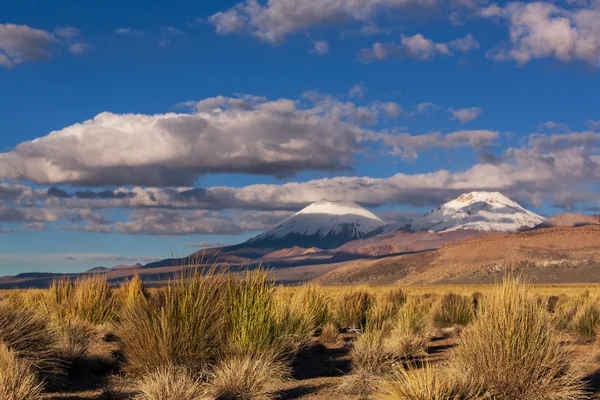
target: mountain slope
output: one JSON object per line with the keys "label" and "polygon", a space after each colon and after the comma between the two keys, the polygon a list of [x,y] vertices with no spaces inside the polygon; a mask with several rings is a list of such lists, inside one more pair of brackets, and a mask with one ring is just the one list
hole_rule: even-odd
{"label": "mountain slope", "polygon": [[498,192],[472,192],[463,194],[456,199],[446,203],[434,210],[412,220],[409,225],[410,229],[416,231],[425,230],[439,232],[448,232],[463,229],[506,232],[515,232],[523,228],[533,227],[543,222],[544,218],[525,209],[515,202]]}
{"label": "mountain slope", "polygon": [[596,218],[592,216],[588,216],[578,213],[563,213],[548,219],[543,222],[535,227],[535,229],[554,227],[573,227],[589,225],[600,225],[600,221]]}
{"label": "mountain slope", "polygon": [[271,229],[249,240],[245,245],[259,247],[283,248],[297,246],[306,248],[315,247],[326,249],[336,248],[342,244],[365,236],[376,229],[387,224],[374,214],[354,202],[342,202],[320,201],[310,205],[286,219]]}

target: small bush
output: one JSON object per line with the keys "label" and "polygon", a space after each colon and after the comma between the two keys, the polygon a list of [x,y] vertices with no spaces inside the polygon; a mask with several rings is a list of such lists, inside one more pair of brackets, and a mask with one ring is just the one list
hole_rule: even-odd
{"label": "small bush", "polygon": [[4,344],[0,343],[0,399],[5,400],[35,400],[40,399],[43,388],[35,373],[27,361],[20,358]]}
{"label": "small bush", "polygon": [[[275,348],[283,353],[285,345],[281,339],[282,328],[291,330],[290,326],[283,326],[279,323],[276,312],[273,284],[268,281],[266,272],[259,269],[248,273],[243,280],[231,279],[228,286],[228,303],[229,307],[226,313],[227,317],[228,339],[227,349],[229,354],[239,356],[246,356],[259,355],[264,352]],[[290,321],[285,321],[290,325]]]}
{"label": "small bush", "polygon": [[323,328],[319,340],[323,344],[332,344],[336,343],[339,339],[339,329],[333,322],[328,322]]}
{"label": "small bush", "polygon": [[413,300],[407,302],[399,309],[395,325],[385,343],[387,351],[396,358],[414,356],[424,352],[429,340],[429,335],[428,306],[421,302]]}
{"label": "small bush", "polygon": [[581,337],[585,339],[593,339],[597,337],[600,331],[600,305],[594,301],[586,301],[586,303],[580,307],[573,317],[570,326],[571,330],[572,330]]}
{"label": "small bush", "polygon": [[563,330],[567,330],[571,329],[573,319],[579,310],[583,305],[586,301],[586,299],[582,297],[577,297],[575,298],[569,298],[565,300],[558,303],[553,314],[552,313],[552,318],[558,328]]}
{"label": "small bush", "polygon": [[59,350],[65,359],[72,360],[83,357],[87,354],[89,346],[96,334],[95,326],[88,322],[75,319],[66,321],[63,325],[58,327],[59,336],[58,347],[59,345]]}
{"label": "small bush", "polygon": [[393,289],[382,296],[383,301],[392,305],[392,309],[396,311],[407,301],[407,293],[400,288],[396,288],[398,289]]}
{"label": "small bush", "polygon": [[58,348],[58,339],[56,331],[50,327],[49,321],[44,317],[23,306],[3,303],[0,306],[0,343],[4,344],[20,358],[26,361],[35,372],[44,378],[53,380],[58,378],[63,373],[63,365],[59,359]]}
{"label": "small bush", "polygon": [[372,296],[367,291],[359,290],[344,296],[336,305],[336,316],[340,327],[351,329],[363,329],[366,321],[368,311],[373,301]]}
{"label": "small bush", "polygon": [[474,318],[473,302],[468,297],[450,293],[451,294],[446,294],[434,308],[432,312],[432,317],[434,325],[439,328],[443,328],[455,326],[455,325],[464,326],[468,325]]}
{"label": "small bush", "polygon": [[564,349],[553,333],[553,326],[543,305],[538,304],[529,287],[518,280],[507,278],[501,287],[485,298],[481,313],[474,323],[461,337],[452,357],[456,371],[463,373],[466,380],[480,383],[482,388],[490,398],[501,400],[517,399],[524,400],[545,399],[549,400],[586,398],[584,386],[579,376],[572,370]]}
{"label": "small bush", "polygon": [[186,367],[193,372],[201,371],[216,360],[217,356],[224,351],[225,336],[226,310],[224,306],[227,296],[227,280],[224,274],[218,273],[213,269],[205,270],[191,268],[185,270],[156,293],[149,301],[139,302],[132,307],[124,307],[117,329],[117,333],[121,340],[122,351],[126,359],[125,371],[133,374],[147,372],[174,365]]}
{"label": "small bush", "polygon": [[546,302],[546,308],[548,312],[553,313],[555,312],[560,299],[558,296],[553,295],[553,296],[548,297],[547,301]]}
{"label": "small bush", "polygon": [[380,330],[366,330],[354,343],[350,353],[352,361],[352,366],[353,370],[358,370],[369,371],[374,374],[384,373],[390,365],[390,359],[389,354],[385,347],[384,343],[387,332]]}
{"label": "small bush", "polygon": [[429,363],[425,363],[421,368],[417,368],[413,364],[409,364],[407,368],[400,368],[386,376],[378,382],[378,399],[387,400],[395,400],[399,399],[408,400],[473,400],[484,399],[480,389],[477,385],[451,377],[448,373],[439,369],[432,368]]}
{"label": "small bush", "polygon": [[121,285],[120,289],[120,293],[122,300],[123,307],[131,307],[135,306],[138,302],[147,300],[150,297],[146,288],[138,274],[135,274],[131,279],[126,281]]}
{"label": "small bush", "polygon": [[216,367],[208,384],[207,399],[248,400],[267,400],[276,398],[274,391],[272,390],[273,384],[289,376],[289,369],[286,364],[276,358],[278,356],[270,356],[265,352],[258,357],[254,356],[236,356],[224,360]]}
{"label": "small bush", "polygon": [[138,393],[135,397],[136,400],[198,400],[205,399],[204,394],[204,388],[202,382],[194,377],[190,372],[180,367],[165,366],[148,373],[140,377],[135,386]]}

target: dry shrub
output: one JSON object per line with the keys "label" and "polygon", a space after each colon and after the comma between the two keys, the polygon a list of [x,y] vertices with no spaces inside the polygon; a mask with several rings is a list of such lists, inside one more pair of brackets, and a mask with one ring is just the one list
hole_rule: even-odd
{"label": "dry shrub", "polygon": [[387,333],[382,330],[374,329],[372,330],[366,330],[354,343],[350,353],[352,361],[352,366],[353,370],[358,370],[369,371],[374,374],[384,373],[389,366],[391,361],[387,350],[385,346],[385,341]]}
{"label": "dry shrub", "polygon": [[58,347],[59,345],[59,350],[65,359],[70,360],[83,357],[87,354],[89,346],[96,334],[96,329],[94,325],[88,322],[75,319],[72,319],[67,321],[62,325],[58,327],[59,336]]}
{"label": "dry shrub", "polygon": [[339,330],[337,326],[332,322],[327,322],[323,328],[320,335],[319,340],[322,344],[333,344],[338,342],[339,338]]}
{"label": "dry shrub", "polygon": [[474,318],[475,314],[473,308],[473,303],[469,297],[459,295],[452,293],[448,293],[434,307],[432,311],[432,318],[434,325],[438,328],[445,328],[455,326],[455,325],[464,326],[468,325]]}
{"label": "dry shrub", "polygon": [[382,296],[382,300],[386,303],[391,304],[392,309],[396,311],[407,301],[407,295],[405,291],[400,288],[396,288],[386,293]]}
{"label": "dry shrub", "polygon": [[107,280],[106,275],[84,275],[74,281],[64,278],[54,280],[50,288],[46,293],[41,305],[47,313],[51,316],[57,325],[62,325],[72,319],[76,319],[99,325],[114,321],[118,313],[118,302]]}
{"label": "dry shrub", "polygon": [[0,399],[5,400],[34,400],[41,399],[41,395],[43,388],[34,371],[26,360],[18,357],[15,352],[11,350],[4,344],[0,343]]}
{"label": "dry shrub", "polygon": [[588,300],[580,307],[573,317],[570,324],[570,329],[582,338],[588,340],[595,339],[598,335],[600,331],[600,305],[595,301]]}
{"label": "dry shrub", "polygon": [[406,369],[401,368],[389,374],[380,380],[377,385],[378,391],[377,399],[388,400],[472,400],[485,399],[481,394],[481,390],[476,384],[462,380],[460,377],[454,377],[446,371],[436,368],[431,367],[430,363],[425,363],[421,368],[417,368],[413,364],[409,364]]}
{"label": "dry shrub", "polygon": [[425,351],[430,337],[429,332],[430,331],[428,314],[429,308],[427,304],[416,300],[410,300],[402,306],[398,312],[396,322],[389,336],[386,340],[385,344],[387,351],[395,357],[406,357],[418,355]]}
{"label": "dry shrub", "polygon": [[276,356],[265,352],[259,356],[233,356],[224,360],[216,366],[208,385],[206,399],[249,400],[267,400],[276,398],[273,388],[274,384],[289,376],[289,367]]}
{"label": "dry shrub", "polygon": [[568,298],[564,300],[559,302],[555,309],[555,311],[552,315],[552,318],[558,328],[564,330],[568,330],[571,328],[573,319],[579,310],[587,300],[583,297],[575,297],[573,298]]}
{"label": "dry shrub", "polygon": [[204,394],[204,388],[202,382],[185,369],[180,367],[167,366],[163,366],[140,377],[135,386],[138,393],[135,397],[136,400],[198,400],[205,399]]}
{"label": "dry shrub", "polygon": [[121,285],[120,290],[120,295],[122,299],[123,307],[131,307],[135,306],[138,302],[147,300],[149,298],[149,294],[146,288],[138,274],[134,274],[134,276],[129,280],[124,281]]}
{"label": "dry shrub", "polygon": [[59,358],[57,332],[50,325],[47,319],[25,307],[15,304],[1,303],[0,308],[0,343],[4,344],[20,358],[27,362],[35,373],[46,379],[55,380],[63,373],[63,366]]}
{"label": "dry shrub", "polygon": [[553,295],[553,296],[548,297],[547,301],[546,302],[546,308],[548,312],[553,313],[555,312],[560,299],[558,296]]}
{"label": "dry shrub", "polygon": [[174,365],[184,366],[194,372],[202,370],[209,364],[214,362],[223,349],[225,340],[225,309],[223,305],[227,294],[227,281],[224,274],[216,272],[214,268],[206,269],[189,268],[184,270],[156,293],[149,301],[139,302],[132,307],[124,308],[117,329],[123,353],[126,359],[125,370],[130,373],[139,373],[153,371],[159,368]]}
{"label": "dry shrub", "polygon": [[523,400],[546,399],[581,399],[586,398],[584,386],[579,376],[572,370],[565,351],[555,335],[552,324],[545,309],[537,303],[530,288],[517,279],[508,278],[496,291],[485,298],[480,316],[461,337],[452,357],[456,371],[460,371],[468,381],[477,381],[489,397],[500,400],[518,399]]}
{"label": "dry shrub", "polygon": [[363,329],[366,322],[367,314],[373,300],[373,296],[364,290],[358,290],[346,295],[336,303],[336,315],[337,321],[341,328],[358,329]]}
{"label": "dry shrub", "polygon": [[376,391],[380,376],[372,373],[372,371],[358,368],[353,370],[351,374],[345,376],[339,387],[339,391],[344,394],[355,396],[359,396],[360,399],[368,399]]}
{"label": "dry shrub", "polygon": [[292,292],[291,296],[284,296],[280,294],[275,298],[275,312],[277,321],[280,326],[281,334],[288,338],[293,348],[299,350],[307,346],[312,343],[312,338],[324,325],[329,318],[329,314],[327,304],[327,300],[319,287],[314,285],[306,285],[298,288]]}
{"label": "dry shrub", "polygon": [[267,273],[260,269],[247,272],[243,280],[231,279],[228,286],[228,310],[226,311],[228,332],[227,352],[232,355],[240,356],[251,355],[258,355],[270,350],[283,351],[285,346],[282,340],[282,330],[292,328],[283,326],[277,318],[273,284],[268,281]]}

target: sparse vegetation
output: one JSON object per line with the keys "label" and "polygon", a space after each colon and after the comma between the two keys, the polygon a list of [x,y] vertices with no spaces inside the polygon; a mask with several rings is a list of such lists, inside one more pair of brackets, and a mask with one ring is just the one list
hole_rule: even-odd
{"label": "sparse vegetation", "polygon": [[16,352],[10,349],[4,344],[0,343],[0,399],[5,400],[37,400],[41,398],[43,386],[28,361],[18,357]]}
{"label": "sparse vegetation", "polygon": [[[119,374],[96,393],[108,400],[232,399],[269,400],[300,386],[287,379],[293,371],[303,386],[316,385],[314,396],[349,398],[474,400],[479,399],[584,399],[586,394],[581,376],[573,367],[566,346],[592,346],[600,325],[600,310],[595,294],[562,295],[550,306],[551,294],[537,295],[527,286],[513,280],[474,293],[457,290],[448,295],[445,287],[416,291],[414,287],[389,289],[376,287],[336,288],[307,285],[294,288],[278,288],[269,281],[267,272],[260,269],[232,276],[216,268],[189,268],[162,287],[147,290],[138,276],[114,289],[99,274],[76,280],[55,281],[50,290],[26,290],[3,294],[0,307],[0,398],[11,400],[38,399],[51,383],[54,388],[69,384],[81,367],[99,381],[113,373]],[[463,330],[459,337],[439,334],[458,326]],[[321,382],[317,380],[327,376],[332,380]],[[100,299],[108,300],[108,304],[97,304]]]}
{"label": "sparse vegetation", "polygon": [[565,350],[554,333],[548,313],[536,300],[528,286],[515,279],[506,279],[504,283],[494,292],[485,298],[480,316],[460,339],[452,359],[457,371],[461,371],[467,379],[480,383],[488,396],[494,399],[581,399],[586,398],[584,387],[580,376],[572,369]]}
{"label": "sparse vegetation", "polygon": [[475,313],[472,300],[465,296],[458,295],[453,293],[449,293],[444,296],[434,308],[432,312],[432,318],[434,325],[438,328],[448,328],[456,325],[461,326],[466,326],[474,319]]}

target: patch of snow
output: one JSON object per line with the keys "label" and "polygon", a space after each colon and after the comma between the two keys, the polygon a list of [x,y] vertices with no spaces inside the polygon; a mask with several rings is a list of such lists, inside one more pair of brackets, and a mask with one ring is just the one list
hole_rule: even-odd
{"label": "patch of snow", "polygon": [[446,203],[420,217],[413,219],[410,223],[410,230],[425,230],[439,232],[448,232],[461,229],[492,231],[513,232],[525,227],[533,227],[544,221],[543,217],[525,209],[515,202],[498,192],[473,192],[463,194],[456,199]]}

